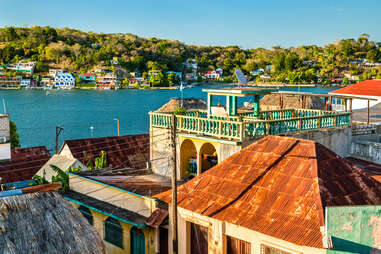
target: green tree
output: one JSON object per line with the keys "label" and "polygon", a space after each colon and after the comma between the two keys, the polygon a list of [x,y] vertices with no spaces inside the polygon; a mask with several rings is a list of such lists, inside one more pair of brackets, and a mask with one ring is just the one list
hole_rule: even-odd
{"label": "green tree", "polygon": [[180,80],[176,74],[174,73],[169,73],[167,77],[169,87],[170,86],[171,86],[179,84]]}
{"label": "green tree", "polygon": [[348,85],[349,84],[349,80],[348,77],[344,77],[343,82],[343,84]]}
{"label": "green tree", "polygon": [[13,149],[20,146],[19,136],[17,132],[17,128],[16,124],[12,121],[10,119],[10,137],[11,149]]}

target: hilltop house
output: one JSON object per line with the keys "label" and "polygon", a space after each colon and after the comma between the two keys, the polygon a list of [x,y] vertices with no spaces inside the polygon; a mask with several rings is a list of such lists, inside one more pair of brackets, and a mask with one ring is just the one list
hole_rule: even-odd
{"label": "hilltop house", "polygon": [[212,71],[208,71],[205,75],[206,78],[209,79],[214,80],[218,79],[222,76],[223,70],[220,68],[217,69]]}
{"label": "hilltop house", "polygon": [[74,88],[75,84],[75,78],[73,74],[65,72],[61,72],[61,73],[56,74],[54,78],[54,87],[55,87],[59,89],[69,89]]}
{"label": "hilltop house", "polygon": [[53,77],[53,78],[58,74],[64,72],[62,69],[49,69],[49,76]]}
{"label": "hilltop house", "polygon": [[[267,136],[234,154],[216,166],[178,187],[178,253],[195,253],[238,254],[263,253],[267,254],[326,253],[331,250],[343,250],[342,247],[359,246],[368,251],[374,248],[378,250],[377,236],[380,232],[380,226],[374,221],[380,218],[379,214],[372,221],[369,215],[364,223],[368,228],[371,222],[378,231],[373,231],[372,239],[356,237],[347,242],[341,241],[334,236],[349,236],[351,229],[345,234],[344,230],[335,231],[332,222],[339,224],[343,222],[341,213],[327,210],[330,218],[326,218],[327,208],[357,206],[364,215],[368,211],[377,214],[375,205],[381,205],[381,184],[361,170],[322,145],[313,141],[281,136]],[[170,204],[172,193],[168,191],[154,196]],[[362,219],[356,214],[350,218],[347,212],[348,222],[344,225],[351,225],[351,220],[358,221]],[[362,231],[357,234],[365,235]],[[363,232],[372,232],[368,229]]]}
{"label": "hilltop house", "polygon": [[24,78],[20,80],[20,85],[23,87],[30,87],[31,85],[31,79]]}
{"label": "hilltop house", "polygon": [[34,72],[35,66],[36,65],[35,62],[20,62],[18,63],[12,64],[8,64],[7,67],[8,70],[12,71],[26,73],[24,74],[30,75]]}

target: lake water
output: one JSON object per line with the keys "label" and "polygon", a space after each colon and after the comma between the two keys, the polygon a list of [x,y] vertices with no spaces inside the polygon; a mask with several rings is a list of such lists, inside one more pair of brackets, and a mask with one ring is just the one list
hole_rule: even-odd
{"label": "lake water", "polygon": [[[170,97],[181,97],[181,92],[177,90],[120,90],[116,91],[76,90],[67,91],[61,90],[50,91],[47,96],[45,91],[35,90],[0,90],[0,98],[4,99],[11,119],[16,123],[20,137],[21,147],[27,147],[43,145],[53,152],[55,145],[55,129],[57,125],[64,128],[59,140],[74,139],[117,135],[117,130],[115,118],[120,119],[120,135],[147,133],[149,129],[149,117],[147,113],[157,109],[169,101]],[[214,86],[200,86],[183,90],[184,98],[194,97],[206,99],[206,93],[202,92],[202,88],[210,88]],[[333,89],[325,88],[283,88],[285,90],[322,93],[326,93]]]}

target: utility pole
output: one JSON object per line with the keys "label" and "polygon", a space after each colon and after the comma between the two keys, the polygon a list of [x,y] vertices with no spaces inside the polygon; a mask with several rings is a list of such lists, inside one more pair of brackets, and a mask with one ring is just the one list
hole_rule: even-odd
{"label": "utility pole", "polygon": [[171,122],[172,122],[171,126],[172,134],[171,132],[172,146],[172,199],[172,219],[171,224],[172,234],[172,238],[173,254],[177,254],[178,252],[178,240],[177,219],[177,186],[176,179],[177,177],[176,162],[176,116],[174,113],[172,116]]}
{"label": "utility pole", "polygon": [[56,151],[56,155],[58,152],[58,141],[60,133],[64,130],[62,127],[58,126],[56,126],[56,145],[55,149]]}
{"label": "utility pole", "polygon": [[119,137],[120,135],[120,130],[119,119],[114,118],[113,120],[117,121],[117,131]]}

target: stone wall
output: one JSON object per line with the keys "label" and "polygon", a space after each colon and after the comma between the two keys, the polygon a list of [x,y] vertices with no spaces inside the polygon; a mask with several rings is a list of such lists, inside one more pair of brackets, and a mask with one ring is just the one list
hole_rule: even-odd
{"label": "stone wall", "polygon": [[357,140],[357,141],[352,142],[351,147],[351,156],[376,163],[381,164],[381,143],[378,142],[366,141]]}

